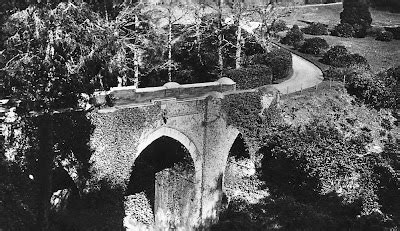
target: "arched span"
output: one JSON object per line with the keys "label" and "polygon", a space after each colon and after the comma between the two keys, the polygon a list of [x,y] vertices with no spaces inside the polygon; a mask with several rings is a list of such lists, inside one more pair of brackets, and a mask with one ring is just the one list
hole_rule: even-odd
{"label": "arched span", "polygon": [[179,131],[175,129],[168,127],[164,126],[150,133],[145,135],[144,137],[139,140],[139,144],[137,150],[136,157],[138,157],[144,149],[148,146],[154,141],[163,136],[166,136],[174,139],[178,141],[188,150],[193,161],[195,162],[196,159],[197,149],[195,145],[186,135]]}

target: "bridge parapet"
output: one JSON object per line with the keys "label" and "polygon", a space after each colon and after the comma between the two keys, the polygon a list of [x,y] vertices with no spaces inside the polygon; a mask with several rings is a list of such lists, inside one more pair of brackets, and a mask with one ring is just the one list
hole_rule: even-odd
{"label": "bridge parapet", "polygon": [[214,82],[199,83],[191,84],[185,84],[181,85],[177,83],[171,82],[164,84],[164,86],[157,87],[135,88],[130,86],[124,87],[116,87],[112,88],[107,92],[96,92],[94,97],[95,103],[97,106],[108,104],[115,106],[139,103],[137,104],[152,102],[153,100],[172,99],[187,99],[200,97],[214,91],[219,92],[230,92],[236,90],[236,83],[228,78],[224,77]]}

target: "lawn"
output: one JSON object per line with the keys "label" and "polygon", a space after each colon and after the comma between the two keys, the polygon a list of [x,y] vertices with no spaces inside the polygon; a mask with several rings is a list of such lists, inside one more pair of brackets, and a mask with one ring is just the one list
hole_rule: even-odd
{"label": "lawn", "polygon": [[[350,52],[354,53],[358,53],[366,58],[375,72],[394,66],[400,66],[400,40],[393,40],[390,42],[385,42],[374,40],[376,39],[372,37],[360,38],[346,38],[331,36],[317,36],[323,38],[327,41],[330,46],[338,45],[342,45],[346,47]],[[305,35],[306,38],[315,37],[310,35]]]}
{"label": "lawn", "polygon": [[[287,23],[292,25],[297,24],[301,26],[307,25],[297,20],[302,20],[316,22],[320,22],[328,25],[332,27],[340,22],[340,13],[343,9],[342,4],[338,3],[339,4],[330,4],[318,6],[313,5],[311,6],[301,6],[294,8],[289,16],[283,18]],[[385,11],[376,10],[371,8],[370,10],[373,20],[372,24],[375,26],[400,26],[400,13],[392,13]]]}

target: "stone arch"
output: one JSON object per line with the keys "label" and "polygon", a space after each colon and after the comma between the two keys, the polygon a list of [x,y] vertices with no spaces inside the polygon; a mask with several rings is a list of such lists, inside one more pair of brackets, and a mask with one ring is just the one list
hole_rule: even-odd
{"label": "stone arch", "polygon": [[197,150],[196,146],[186,135],[179,131],[173,128],[172,128],[164,126],[160,128],[145,135],[144,137],[140,138],[136,153],[136,157],[138,157],[143,150],[156,140],[163,136],[169,137],[178,141],[188,150],[191,156],[193,161],[196,162],[197,156]]}
{"label": "stone arch", "polygon": [[196,152],[196,148],[193,143],[182,133],[174,129],[165,127],[156,130],[144,136],[141,143],[138,147],[138,151],[131,171],[130,178],[125,197],[127,202],[125,206],[127,216],[124,221],[126,227],[130,230],[136,230],[143,225],[143,229],[161,229],[175,227],[189,227],[188,218],[192,216],[196,211],[196,198],[195,170],[194,159]]}

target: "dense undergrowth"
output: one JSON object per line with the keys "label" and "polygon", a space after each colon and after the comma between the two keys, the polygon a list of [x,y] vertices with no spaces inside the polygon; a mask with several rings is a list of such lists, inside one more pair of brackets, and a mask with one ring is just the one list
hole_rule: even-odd
{"label": "dense undergrowth", "polygon": [[[395,119],[389,109],[377,110],[360,103],[358,99],[348,94],[340,83],[325,82],[316,90],[309,90],[302,93],[296,93],[284,97],[281,104],[283,122],[267,126],[257,126],[257,132],[244,134],[263,139],[258,145],[258,154],[262,156],[257,173],[257,175],[266,185],[270,195],[254,204],[242,199],[233,199],[221,217],[221,221],[212,228],[216,230],[240,230],[244,228],[251,230],[264,230],[278,227],[285,230],[299,229],[316,230],[328,230],[349,229],[356,230],[393,228],[399,226],[399,207],[394,205],[400,203],[399,190],[400,180],[398,176],[399,168],[399,148],[398,144],[399,128],[395,126]],[[249,123],[244,121],[234,123],[244,127]]]}

